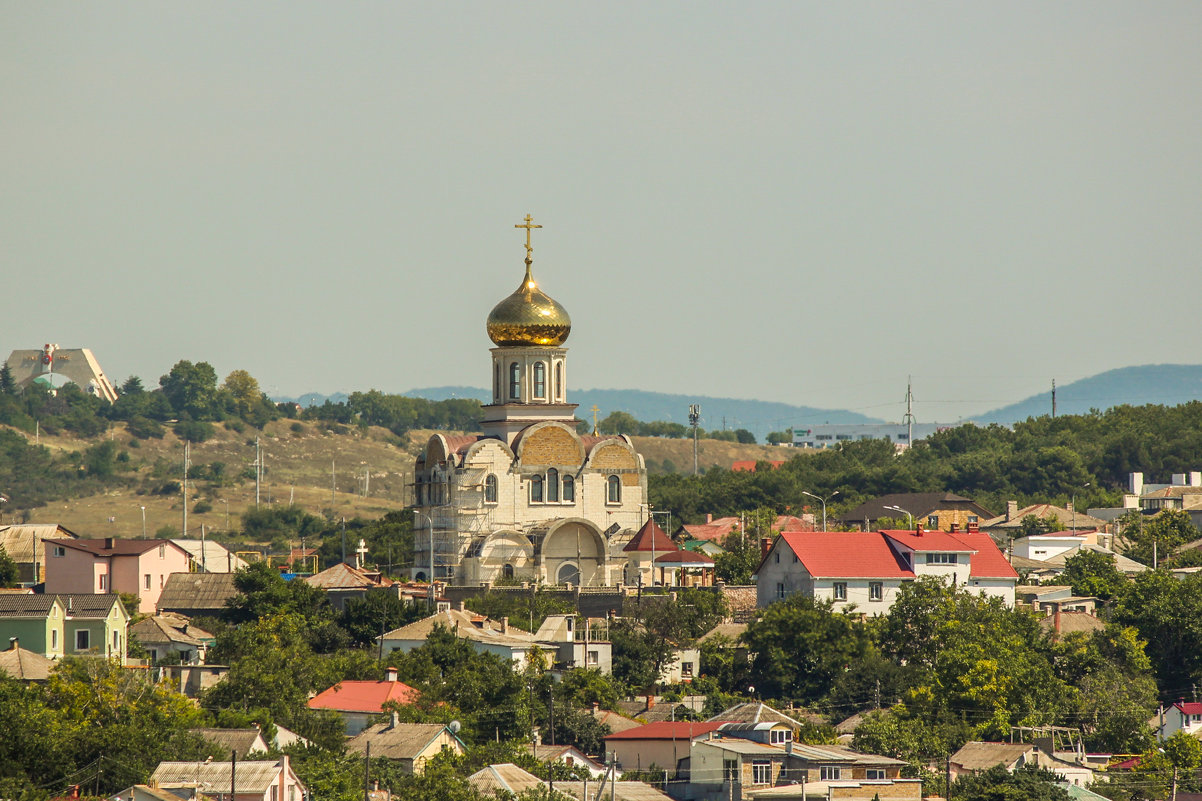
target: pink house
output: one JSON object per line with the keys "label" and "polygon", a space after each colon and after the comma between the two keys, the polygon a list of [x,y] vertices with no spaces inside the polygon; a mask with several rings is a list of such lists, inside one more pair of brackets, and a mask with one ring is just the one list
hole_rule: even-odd
{"label": "pink house", "polygon": [[106,538],[102,539],[52,539],[46,541],[45,593],[135,593],[140,598],[139,612],[153,614],[161,591],[170,573],[189,572],[189,553],[169,540],[134,540]]}

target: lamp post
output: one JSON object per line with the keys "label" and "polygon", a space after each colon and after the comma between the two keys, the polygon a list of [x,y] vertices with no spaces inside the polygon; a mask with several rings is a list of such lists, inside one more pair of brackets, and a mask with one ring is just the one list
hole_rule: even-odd
{"label": "lamp post", "polygon": [[839,494],[838,489],[826,498],[823,498],[815,494],[805,491],[801,491],[802,494],[819,500],[822,506],[822,529],[824,533],[827,532],[826,509],[827,501],[833,498]]}
{"label": "lamp post", "polygon": [[145,539],[147,538],[146,522],[146,508],[144,505],[140,505],[142,520],[142,538]]}
{"label": "lamp post", "polygon": [[435,564],[434,561],[434,532],[432,519],[428,514],[420,512],[414,509],[415,524],[418,517],[424,517],[429,524],[429,541],[430,553],[429,557],[430,572],[428,578],[429,583],[430,605],[433,609],[435,598],[434,575]]}
{"label": "lamp post", "polygon": [[228,501],[225,499],[218,499],[225,507],[225,525],[224,530],[228,535],[229,529],[229,514]]}
{"label": "lamp post", "polygon": [[891,506],[886,506],[883,508],[904,513],[907,517],[907,523],[908,527],[913,528],[913,515],[908,511],[896,505]]}

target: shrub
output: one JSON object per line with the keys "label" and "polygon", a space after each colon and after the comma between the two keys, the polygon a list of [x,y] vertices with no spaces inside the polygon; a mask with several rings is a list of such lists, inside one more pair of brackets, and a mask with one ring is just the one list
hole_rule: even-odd
{"label": "shrub", "polygon": [[212,511],[212,504],[206,500],[201,500],[194,505],[193,512],[197,514],[203,514]]}
{"label": "shrub", "polygon": [[143,416],[133,416],[127,423],[127,430],[131,435],[140,439],[155,438],[162,438],[165,433],[164,427],[155,421]]}
{"label": "shrub", "polygon": [[173,428],[174,433],[181,439],[196,443],[204,442],[212,437],[215,433],[212,425],[206,422],[190,420],[180,420]]}

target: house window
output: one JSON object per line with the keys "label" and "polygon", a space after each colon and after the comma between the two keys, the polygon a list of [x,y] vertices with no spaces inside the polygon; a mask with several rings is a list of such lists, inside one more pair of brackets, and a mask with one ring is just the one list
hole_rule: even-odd
{"label": "house window", "polygon": [[781,553],[777,552],[774,555],[774,561],[779,564],[780,560],[780,554]]}
{"label": "house window", "polygon": [[754,761],[752,765],[752,784],[768,784],[772,782],[771,773],[771,762],[767,761]]}
{"label": "house window", "polygon": [[151,589],[151,574],[144,574],[144,588],[147,590]]}
{"label": "house window", "polygon": [[937,529],[939,526],[939,519],[938,515],[930,515],[927,519],[927,527],[931,529]]}
{"label": "house window", "polygon": [[738,778],[738,764],[737,760],[723,759],[723,781],[732,782]]}
{"label": "house window", "polygon": [[867,768],[865,776],[867,780],[884,780],[887,778],[885,769]]}
{"label": "house window", "polygon": [[775,744],[786,743],[793,740],[793,732],[790,730],[777,730],[775,729],[770,731],[770,743]]}
{"label": "house window", "polygon": [[551,503],[559,503],[559,475],[556,469],[552,468],[548,470],[546,477],[546,491],[547,501]]}
{"label": "house window", "polygon": [[61,557],[65,556],[65,547],[61,546],[54,546],[53,548],[52,555],[55,557]]}
{"label": "house window", "polygon": [[270,801],[279,801],[278,796],[278,787],[273,784],[270,788]]}
{"label": "house window", "polygon": [[512,362],[510,366],[509,389],[509,393],[510,399],[516,400],[521,398],[521,368],[518,362]]}
{"label": "house window", "polygon": [[533,394],[535,398],[542,399],[546,397],[546,370],[545,363],[541,362],[535,362],[533,370],[533,379],[534,383]]}
{"label": "house window", "polygon": [[58,644],[59,634],[57,629],[51,630],[51,644],[52,650],[58,650]]}
{"label": "house window", "polygon": [[86,629],[80,629],[75,632],[75,650],[81,652],[89,650],[90,646],[90,631]]}
{"label": "house window", "polygon": [[112,636],[112,652],[116,654],[116,653],[120,653],[120,633],[117,631],[113,631]]}
{"label": "house window", "polygon": [[883,586],[882,582],[869,582],[869,597],[870,601],[881,601],[883,597]]}
{"label": "house window", "polygon": [[621,502],[621,486],[619,477],[616,475],[610,475],[607,479],[607,503],[616,504]]}
{"label": "house window", "polygon": [[980,518],[976,515],[967,515],[967,523],[978,523]]}
{"label": "house window", "polygon": [[514,568],[512,564],[507,563],[503,566],[502,571],[502,578],[510,580],[514,578]]}
{"label": "house window", "polygon": [[951,553],[926,553],[926,564],[958,564],[958,554]]}
{"label": "house window", "polygon": [[485,503],[493,504],[497,503],[498,493],[498,481],[496,475],[490,474],[485,478],[484,485],[484,499]]}
{"label": "house window", "polygon": [[532,503],[544,503],[544,490],[543,486],[544,482],[543,477],[535,475],[530,479],[530,499]]}
{"label": "house window", "polygon": [[159,544],[159,559],[165,558],[165,544]]}
{"label": "house window", "polygon": [[681,662],[681,671],[682,677],[693,677],[693,662]]}
{"label": "house window", "polygon": [[841,779],[841,768],[834,766],[820,766],[820,780],[825,781],[835,781]]}
{"label": "house window", "polygon": [[847,584],[844,582],[836,582],[833,586],[833,591],[834,599],[838,601],[847,601]]}
{"label": "house window", "polygon": [[99,592],[103,593],[107,591],[107,574],[101,574],[98,579],[99,583]]}
{"label": "house window", "polygon": [[599,651],[591,650],[587,652],[587,664],[591,666],[595,666],[599,664]]}
{"label": "house window", "polygon": [[777,591],[776,595],[777,599],[784,599],[786,596],[785,586],[784,583],[777,583]]}
{"label": "house window", "polygon": [[565,475],[562,479],[562,499],[564,503],[574,503],[575,499],[574,486],[574,478],[570,475]]}

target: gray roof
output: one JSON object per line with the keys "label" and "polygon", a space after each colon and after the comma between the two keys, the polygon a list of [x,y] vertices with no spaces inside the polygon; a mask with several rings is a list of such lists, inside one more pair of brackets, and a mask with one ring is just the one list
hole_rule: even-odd
{"label": "gray roof", "polygon": [[157,605],[159,611],[207,612],[211,613],[220,612],[226,608],[226,601],[239,593],[234,583],[235,573],[174,573],[169,575],[160,595]]}
{"label": "gray roof", "polygon": [[58,595],[69,615],[77,619],[82,618],[102,618],[107,617],[115,605],[125,611],[117,594],[98,594],[62,593]]}
{"label": "gray roof", "polygon": [[1000,764],[1009,768],[1022,756],[1036,750],[1036,746],[1026,743],[974,742],[968,742],[949,758],[952,763],[972,771],[983,771]]}
{"label": "gray roof", "polygon": [[[760,702],[745,702],[731,707],[707,720],[712,721],[749,722],[749,723],[772,722],[784,723],[798,729],[802,728],[803,722]],[[825,722],[819,715],[802,711],[800,713],[807,722],[821,726]]]}
{"label": "gray roof", "polygon": [[55,665],[54,661],[45,657],[41,654],[18,647],[0,651],[0,672],[20,680],[39,681],[47,680]]}
{"label": "gray roof", "polygon": [[485,794],[496,794],[503,792],[518,795],[543,786],[543,781],[536,776],[511,763],[502,763],[487,766],[468,777],[468,782],[478,791]]}
{"label": "gray roof", "polygon": [[189,731],[199,735],[208,742],[220,747],[225,755],[232,751],[236,751],[240,760],[246,759],[251,753],[258,752],[266,754],[267,750],[267,743],[262,738],[260,730],[256,728],[243,729],[200,728]]}
{"label": "gray roof", "polygon": [[156,615],[142,620],[132,626],[130,632],[143,644],[177,644],[195,647],[199,647],[205,644],[202,640],[212,640],[213,635],[197,627],[190,626],[186,619],[173,615]]}
{"label": "gray roof", "polygon": [[389,722],[370,726],[346,742],[346,750],[353,752],[363,753],[370,742],[372,757],[383,757],[393,759],[414,759],[447,729],[444,724],[402,723],[393,724]]}
{"label": "gray roof", "polygon": [[114,594],[46,594],[0,593],[0,617],[40,617],[46,615],[57,599],[70,616],[77,619],[107,617],[114,605],[120,605],[120,597]]}
{"label": "gray roof", "polygon": [[[209,794],[223,791],[229,792],[232,767],[232,762],[191,762],[161,762],[152,774],[150,781],[163,788],[178,787],[193,787],[199,783],[203,791]],[[277,778],[281,769],[281,762],[272,760],[239,760],[237,764],[235,793],[264,794]]]}
{"label": "gray roof", "polygon": [[719,624],[698,638],[697,643],[700,644],[719,636],[723,636],[735,641],[738,641],[745,632],[749,624],[741,622],[725,622]]}
{"label": "gray roof", "polygon": [[57,524],[16,524],[18,525],[0,526],[0,547],[3,547],[8,556],[18,563],[33,563],[35,559],[34,542],[38,543],[37,561],[44,559],[44,542],[48,539],[78,538],[78,535]]}
{"label": "gray roof", "polygon": [[501,633],[501,624],[477,613],[452,609],[444,609],[432,615],[382,635],[383,640],[425,641],[439,624],[460,637],[483,643],[525,650],[536,646],[535,636],[513,626],[509,627],[507,633]]}
{"label": "gray roof", "polygon": [[0,617],[20,618],[25,617],[39,617],[47,614],[56,601],[57,596],[53,595],[26,593],[0,593]]}
{"label": "gray roof", "polygon": [[983,520],[991,516],[990,512],[970,499],[950,492],[928,492],[926,493],[897,493],[885,495],[865,502],[853,509],[833,519],[846,523],[859,523],[865,520],[874,521],[880,518],[897,518],[905,513],[886,507],[899,506],[908,511],[915,519],[927,517],[933,511],[951,508],[962,509],[976,513]]}

